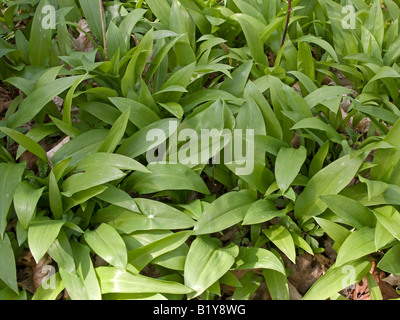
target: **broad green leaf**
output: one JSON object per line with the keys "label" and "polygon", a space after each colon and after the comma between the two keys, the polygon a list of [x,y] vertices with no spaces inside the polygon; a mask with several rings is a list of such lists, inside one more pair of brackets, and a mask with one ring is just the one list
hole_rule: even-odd
{"label": "broad green leaf", "polygon": [[85,17],[89,26],[90,30],[100,42],[103,46],[104,45],[103,40],[103,36],[101,16],[101,12],[102,8],[100,8],[100,3],[97,1],[91,1],[79,0],[80,5],[83,11]]}
{"label": "broad green leaf", "polygon": [[331,55],[332,58],[337,62],[339,62],[339,60],[334,48],[330,45],[330,43],[323,39],[315,37],[316,36],[311,35],[307,35],[296,39],[295,41],[298,42],[309,42],[317,45],[322,48]]}
{"label": "broad green leaf", "polygon": [[93,264],[90,255],[90,250],[87,246],[80,244],[76,240],[71,242],[75,262],[77,267],[76,272],[80,279],[83,283],[84,287],[84,291],[87,295],[88,300],[101,300],[101,293],[100,288]]}
{"label": "broad green leaf", "polygon": [[97,198],[101,200],[122,208],[124,208],[128,210],[133,211],[137,210],[137,207],[135,202],[129,194],[123,190],[110,184],[106,184],[107,189],[106,190],[98,195],[97,194]]}
{"label": "broad green leaf", "polygon": [[234,17],[240,24],[245,36],[251,55],[256,63],[266,66],[270,65],[269,64],[267,57],[264,51],[264,44],[261,39],[258,33],[261,30],[257,27],[263,23],[260,23],[254,18],[245,14],[235,14]]}
{"label": "broad green leaf", "polygon": [[204,194],[208,194],[210,193],[204,181],[193,171],[189,168],[181,164],[156,163],[146,166],[151,173],[136,172],[131,175],[130,180],[132,184],[132,189],[141,194],[157,192],[164,190],[193,190]]}
{"label": "broad green leaf", "polygon": [[16,266],[14,252],[9,238],[6,233],[0,241],[0,250],[1,254],[0,267],[0,279],[11,289],[16,293],[18,293]]}
{"label": "broad green leaf", "polygon": [[120,147],[117,151],[117,153],[128,156],[134,158],[149,151],[150,150],[164,144],[167,139],[177,130],[179,123],[178,119],[167,118],[158,121],[147,126],[143,128],[124,141]]}
{"label": "broad green leaf", "polygon": [[375,233],[375,245],[376,251],[380,250],[382,248],[390,242],[396,238],[378,221],[376,222]]}
{"label": "broad green leaf", "polygon": [[181,232],[174,233],[168,236],[141,247],[128,252],[128,265],[127,270],[136,273],[140,272],[145,266],[156,258],[181,246],[189,237],[193,232],[191,231],[183,231]]}
{"label": "broad green leaf", "polygon": [[351,232],[342,226],[332,221],[318,217],[313,217],[316,221],[325,232],[335,241],[334,248],[337,250],[351,233]]}
{"label": "broad green leaf", "polygon": [[[56,273],[50,276],[46,282],[45,286],[42,285],[38,287],[36,291],[32,297],[32,300],[56,300],[56,299],[60,293],[65,287],[63,283],[59,272]],[[54,287],[51,286],[51,284],[54,284]]]}
{"label": "broad green leaf", "polygon": [[252,204],[247,211],[243,221],[243,225],[249,225],[266,222],[276,217],[282,217],[285,215],[277,209],[273,201],[265,199],[260,199]]}
{"label": "broad green leaf", "polygon": [[199,235],[204,234],[208,234],[221,231],[234,225],[242,221],[248,209],[257,199],[255,192],[248,190],[242,190],[238,192],[235,191],[227,193],[211,203],[204,211],[202,216],[198,220],[194,228],[195,234]]}
{"label": "broad green leaf", "polygon": [[202,236],[195,239],[191,245],[185,262],[184,273],[185,285],[196,291],[189,298],[193,298],[201,294],[216,281],[219,279],[231,268],[235,261],[235,257],[238,255],[239,251],[238,247],[232,243],[226,247],[222,248],[218,240],[210,238],[209,236]]}
{"label": "broad green leaf", "polygon": [[299,149],[289,148],[282,148],[279,152],[276,160],[275,171],[276,180],[279,187],[283,194],[285,193],[299,172],[305,160],[306,160],[307,152],[306,148],[301,146]]}
{"label": "broad green leaf", "polygon": [[24,229],[28,228],[29,224],[35,213],[37,204],[43,192],[44,188],[38,189],[33,188],[30,184],[26,182],[21,182],[18,186],[14,194],[14,207],[18,217],[19,222],[21,223]]}
{"label": "broad green leaf", "polygon": [[340,248],[335,265],[338,267],[343,265],[349,262],[360,258],[372,253],[376,251],[375,244],[375,228],[363,227],[363,228],[356,230],[350,234],[348,238],[347,237]]}
{"label": "broad green leaf", "polygon": [[7,222],[8,213],[11,205],[14,193],[20,182],[25,169],[25,163],[18,164],[6,163],[0,163],[0,220],[0,239],[3,239],[4,232],[6,228]]}
{"label": "broad green leaf", "polygon": [[52,99],[60,94],[68,88],[72,86],[81,76],[73,76],[71,77],[66,77],[55,80],[45,85],[41,86],[36,89],[23,100],[19,107],[17,112],[10,116],[8,120],[8,127],[15,128],[21,126],[27,122],[31,121]]}
{"label": "broad green leaf", "polygon": [[111,267],[100,267],[95,269],[97,275],[99,279],[102,294],[111,293],[159,293],[182,294],[187,294],[193,291],[186,286],[178,282],[154,279],[143,275],[135,275],[126,271]]}
{"label": "broad green leaf", "polygon": [[104,168],[109,167],[114,167],[122,170],[139,171],[147,173],[151,173],[148,169],[137,161],[129,157],[112,153],[99,152],[92,154],[85,157],[80,161],[76,168],[77,171],[86,170],[92,167],[97,167],[95,168],[102,167]]}
{"label": "broad green leaf", "polygon": [[376,280],[374,278],[370,273],[367,273],[366,278],[367,276],[367,281],[368,287],[370,294],[371,300],[383,300],[382,294],[378,284]]}
{"label": "broad green leaf", "polygon": [[[30,34],[29,51],[29,59],[31,64],[34,66],[48,67],[50,58],[49,54],[51,50],[52,44],[52,33],[51,25],[45,25],[50,21],[46,21],[49,14],[49,10],[43,10],[50,4],[48,0],[41,0],[39,4],[36,8],[34,17],[33,17]],[[43,28],[44,25],[48,28]]]}
{"label": "broad green leaf", "polygon": [[255,273],[251,271],[248,271],[240,280],[241,287],[237,287],[234,292],[232,296],[232,300],[248,300],[260,286],[262,279],[262,278]]}
{"label": "broad green leaf", "polygon": [[315,71],[314,60],[311,52],[307,44],[303,42],[299,42],[298,45],[297,67],[297,70],[305,74],[309,79],[314,80],[315,78]]}
{"label": "broad green leaf", "polygon": [[388,273],[390,273],[396,275],[400,275],[400,244],[396,244],[398,245],[393,246],[390,250],[386,252],[382,259],[381,259],[377,265],[378,268]]}
{"label": "broad green leaf", "polygon": [[354,200],[344,196],[340,195],[324,195],[319,198],[332,210],[332,211],[350,225],[357,228],[361,228],[367,226],[374,227],[376,222],[376,218],[374,216],[372,211],[358,202]]}
{"label": "broad green leaf", "polygon": [[85,240],[94,252],[104,259],[106,261],[119,269],[124,270],[127,264],[127,253],[125,244],[121,237],[115,229],[111,226],[107,224],[103,223],[99,227],[92,231],[91,230],[87,230],[84,235]]}
{"label": "broad green leaf", "polygon": [[239,254],[236,259],[233,269],[239,270],[248,269],[255,269],[259,268],[268,269],[274,270],[281,273],[285,276],[285,270],[283,265],[279,259],[271,252],[267,250],[262,248],[248,247],[239,247]]}
{"label": "broad green leaf", "polygon": [[64,212],[61,194],[59,189],[55,175],[53,170],[52,170],[49,175],[49,201],[51,212],[52,212],[55,219],[61,219]]}
{"label": "broad green leaf", "polygon": [[328,141],[324,143],[324,144],[317,152],[314,157],[309,166],[309,176],[310,178],[323,168],[323,165],[325,161],[327,155],[329,151],[329,141]]}
{"label": "broad green leaf", "polygon": [[134,213],[130,210],[125,209],[112,206],[99,210],[94,218],[95,223],[107,222],[120,232],[129,233],[139,230],[153,230],[157,229],[166,230],[173,230],[190,228],[194,226],[194,222],[190,217],[178,210],[168,205],[161,202],[148,199],[137,198],[133,199],[137,206],[138,207],[134,210],[140,213]]}
{"label": "broad green leaf", "polygon": [[400,185],[400,143],[398,136],[400,132],[400,118],[392,128],[387,135],[384,140],[386,142],[397,148],[393,149],[381,149],[377,150],[373,162],[377,166],[371,168],[371,172],[370,176],[371,180],[379,180],[391,184]]}
{"label": "broad green leaf", "polygon": [[351,285],[355,284],[361,280],[369,271],[371,267],[371,263],[362,259],[353,261],[341,266],[336,268],[332,267],[320,278],[317,280],[303,297],[303,300],[326,300],[334,294]]}
{"label": "broad green leaf", "polygon": [[278,225],[272,227],[268,229],[264,229],[263,232],[289,259],[294,263],[296,263],[296,253],[294,241],[289,231],[283,226]]}
{"label": "broad green leaf", "polygon": [[121,115],[115,122],[109,132],[106,138],[98,150],[98,152],[105,152],[110,153],[114,152],[114,151],[120,142],[123,137],[124,136],[128,121],[130,113],[130,109],[126,109]]}
{"label": "broad green leaf", "polygon": [[126,112],[124,111],[130,110],[129,116],[129,120],[136,126],[141,129],[151,124],[160,120],[157,114],[151,109],[145,105],[134,100],[129,99],[120,97],[114,97],[108,99],[122,112]]}
{"label": "broad green leaf", "polygon": [[123,178],[126,174],[117,168],[112,166],[106,167],[99,165],[94,165],[86,168],[84,173],[77,173],[71,176],[64,181],[62,185],[63,190],[62,194],[69,197],[77,193],[109,182]]}
{"label": "broad green leaf", "polygon": [[390,206],[385,206],[379,208],[373,209],[373,213],[375,214],[376,218],[384,228],[388,230],[393,236],[399,240],[400,240],[400,214],[394,207]]}
{"label": "broad green leaf", "polygon": [[46,162],[47,162],[47,155],[43,148],[36,142],[30,138],[23,134],[15,130],[9,128],[1,127],[0,126],[0,131],[4,132],[4,133],[16,142],[21,145],[42,160]]}
{"label": "broad green leaf", "polygon": [[363,161],[363,157],[359,156],[352,158],[348,155],[347,155],[330,164],[313,176],[302,193],[297,199],[295,205],[295,217],[303,222],[307,221],[311,217],[320,215],[327,207],[320,198],[321,195],[336,194],[338,193],[348,185],[354,177]]}
{"label": "broad green leaf", "polygon": [[42,257],[46,254],[47,251],[56,239],[61,229],[65,222],[64,220],[51,220],[47,218],[35,218],[31,223],[28,230],[28,241],[29,247],[36,262],[38,263]]}

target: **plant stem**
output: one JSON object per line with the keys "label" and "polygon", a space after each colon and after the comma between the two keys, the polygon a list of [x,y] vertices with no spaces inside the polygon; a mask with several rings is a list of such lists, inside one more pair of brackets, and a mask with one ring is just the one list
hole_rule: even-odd
{"label": "plant stem", "polygon": [[281,49],[284,44],[286,37],[287,32],[289,23],[290,21],[290,17],[292,10],[292,0],[288,0],[288,8],[287,17],[286,21],[285,28],[281,45]]}

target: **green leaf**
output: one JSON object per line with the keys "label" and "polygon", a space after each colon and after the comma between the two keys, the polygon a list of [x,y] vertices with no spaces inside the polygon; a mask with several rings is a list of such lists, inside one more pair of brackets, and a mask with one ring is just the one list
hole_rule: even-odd
{"label": "green leaf", "polygon": [[327,234],[335,241],[334,248],[336,251],[351,233],[351,232],[342,226],[332,221],[318,217],[313,217],[316,221]]}
{"label": "green leaf", "polygon": [[348,185],[354,177],[363,161],[363,157],[359,156],[352,158],[348,155],[346,155],[330,164],[313,176],[302,193],[297,199],[295,205],[295,217],[303,222],[307,221],[311,217],[320,215],[327,207],[325,203],[320,199],[320,195],[337,194]]}
{"label": "green leaf", "polygon": [[374,278],[370,273],[367,273],[366,278],[367,276],[367,281],[368,287],[370,294],[371,300],[383,300],[382,294],[380,290],[379,286],[377,282]]}
{"label": "green leaf", "polygon": [[[149,151],[149,150],[163,144],[177,129],[179,124],[179,119],[166,118],[158,121],[147,126],[143,128],[124,141],[121,146],[117,151],[117,153],[128,156],[134,158]],[[152,132],[157,132],[157,136],[153,137],[151,136]],[[158,138],[155,143],[154,138]]]}
{"label": "green leaf", "polygon": [[29,224],[35,213],[37,204],[43,192],[44,188],[38,189],[33,188],[28,182],[21,182],[18,186],[14,194],[14,207],[18,217],[19,222],[21,223],[24,229],[28,228]]}
{"label": "green leaf", "polygon": [[55,219],[61,219],[64,212],[63,207],[62,199],[61,195],[57,182],[54,172],[54,170],[52,170],[49,175],[49,201],[51,212],[52,212]]}
{"label": "green leaf", "polygon": [[258,33],[261,30],[257,28],[263,24],[259,22],[254,18],[245,14],[235,14],[234,17],[240,24],[245,36],[251,55],[255,62],[265,66],[270,66],[266,55],[264,51],[264,44],[261,39]]}
{"label": "green leaf", "polygon": [[101,16],[101,12],[100,3],[97,1],[91,1],[79,0],[80,7],[82,8],[85,18],[86,19],[89,26],[90,30],[96,37],[100,42],[103,46],[104,45],[103,40],[103,36]]}
{"label": "green leaf", "polygon": [[349,262],[360,258],[372,253],[376,251],[375,242],[375,228],[363,227],[363,228],[356,230],[350,234],[348,238],[344,241],[338,253],[337,259],[335,263],[336,267],[341,266]]}
{"label": "green leaf", "polygon": [[307,152],[306,148],[301,146],[299,149],[289,148],[281,148],[279,152],[276,160],[275,171],[276,181],[282,193],[285,193],[299,172],[305,160],[306,160]]}
{"label": "green leaf", "polygon": [[72,86],[81,76],[73,76],[71,77],[66,77],[55,80],[50,82],[45,85],[40,86],[27,96],[18,107],[18,111],[9,117],[8,122],[8,127],[15,128],[21,126],[27,122],[31,121],[53,98],[59,95],[68,88]]}
{"label": "green leaf", "polygon": [[0,131],[4,132],[4,133],[16,142],[44,161],[47,162],[47,155],[43,148],[36,142],[30,138],[23,134],[15,130],[9,128],[1,127],[0,126]]}
{"label": "green leaf", "polygon": [[168,205],[161,202],[148,199],[137,198],[133,199],[137,206],[134,210],[140,212],[138,213],[132,212],[132,208],[129,210],[112,206],[106,208],[98,211],[96,215],[93,219],[95,223],[107,222],[120,232],[129,233],[139,230],[151,230],[160,229],[165,230],[184,229],[193,227],[194,221],[184,213]]}
{"label": "green leaf", "polygon": [[340,195],[325,195],[320,197],[320,198],[333,212],[344,220],[348,224],[356,228],[361,228],[367,226],[374,227],[376,222],[376,218],[374,216],[372,211],[358,202],[354,200],[344,196]]}
{"label": "green leaf", "polygon": [[258,275],[251,271],[248,271],[240,280],[241,287],[236,288],[232,297],[232,300],[248,300],[260,286],[262,279],[262,278],[258,276]]}
{"label": "green leaf", "polygon": [[101,167],[105,168],[108,167],[114,167],[122,170],[139,171],[147,173],[151,173],[147,168],[137,161],[129,157],[122,155],[112,153],[98,152],[93,154],[92,154],[85,157],[80,161],[75,170],[78,171],[90,169],[92,167],[96,168]]}
{"label": "green leaf", "polygon": [[108,98],[121,112],[125,112],[126,110],[130,110],[129,116],[129,120],[136,126],[141,129],[151,124],[160,120],[157,114],[151,109],[145,105],[134,100],[118,97]]}
{"label": "green leaf", "polygon": [[111,226],[103,223],[96,229],[92,231],[91,230],[87,230],[84,235],[85,240],[94,252],[104,259],[106,261],[119,269],[124,270],[127,264],[127,252],[125,244],[121,237],[115,229]]}
{"label": "green leaf", "polygon": [[266,222],[276,217],[282,217],[285,215],[277,209],[273,201],[265,199],[260,199],[252,204],[247,211],[243,221],[243,225],[249,225]]}
{"label": "green leaf", "polygon": [[123,178],[126,174],[117,168],[112,166],[106,167],[99,165],[94,165],[86,168],[84,173],[77,173],[71,176],[64,181],[62,185],[63,190],[62,194],[69,197],[81,191],[87,190],[94,187],[116,180]]}
{"label": "green leaf", "polygon": [[196,238],[192,243],[187,256],[184,271],[185,285],[191,288],[195,291],[190,297],[191,298],[197,297],[227,272],[235,262],[235,257],[238,255],[239,251],[238,247],[232,243],[226,247],[222,248],[220,243],[217,239],[213,239],[208,236],[201,236]]}
{"label": "green leaf", "polygon": [[25,170],[25,163],[18,164],[6,163],[0,163],[0,220],[0,239],[3,239],[4,232],[6,228],[7,222],[8,213],[11,205],[14,193],[20,182],[23,174]]}
{"label": "green leaf", "polygon": [[233,191],[225,194],[210,204],[204,211],[202,216],[198,220],[194,228],[195,234],[199,235],[204,234],[209,234],[215,232],[221,231],[234,225],[242,221],[248,209],[257,199],[255,192],[248,190],[242,190],[238,192]]}
{"label": "green leaf", "polygon": [[337,268],[332,267],[321,277],[316,281],[303,297],[303,300],[325,300],[343,289],[360,281],[369,271],[371,267],[371,262],[361,259],[351,262],[350,262]]}
{"label": "green leaf", "polygon": [[396,239],[400,240],[400,214],[394,207],[390,206],[386,206],[374,209],[373,210],[374,215],[375,213],[376,218],[384,228],[390,232]]}
{"label": "green leaf", "polygon": [[95,269],[94,269],[90,254],[90,250],[87,246],[80,244],[75,240],[71,242],[72,248],[75,262],[77,267],[76,272],[79,277],[83,283],[84,291],[87,295],[87,300],[101,300],[101,293],[100,286],[96,277]]}
{"label": "green leaf", "polygon": [[5,236],[0,240],[0,250],[1,254],[0,267],[0,279],[11,289],[16,293],[18,293],[16,266],[15,260],[14,253],[10,240],[7,234],[3,235]]}
{"label": "green leaf", "polygon": [[47,218],[35,218],[31,223],[28,230],[28,241],[29,247],[36,262],[38,263],[56,239],[65,221],[61,220],[51,220]]}
{"label": "green leaf", "polygon": [[189,168],[181,164],[154,163],[147,166],[151,173],[136,172],[131,175],[130,180],[132,184],[132,189],[141,194],[151,193],[166,190],[193,190],[205,194],[210,194],[208,189],[202,178]]}
{"label": "green leaf", "polygon": [[268,269],[274,270],[281,273],[285,276],[285,271],[284,266],[278,258],[272,252],[262,248],[248,247],[239,247],[239,254],[237,257],[233,268],[237,270],[250,269],[255,269],[259,268]]}
{"label": "green leaf", "polygon": [[272,227],[268,229],[264,229],[263,232],[289,259],[294,263],[296,263],[296,253],[294,241],[289,231],[283,226],[278,225]]}
{"label": "green leaf", "polygon": [[135,275],[126,271],[111,267],[100,267],[95,269],[97,275],[100,281],[100,285],[102,294],[109,293],[159,293],[182,294],[187,294],[193,291],[186,286],[178,282],[155,279],[141,275]]}
{"label": "green leaf", "polygon": [[48,11],[42,9],[47,5],[49,5],[49,1],[45,0],[41,0],[39,4],[36,8],[32,23],[30,34],[29,49],[29,59],[32,65],[35,66],[48,67],[50,58],[49,56],[52,46],[52,30],[50,25],[48,28],[42,28],[46,23],[45,17],[48,16]]}
{"label": "green leaf", "polygon": [[388,273],[390,273],[396,275],[400,275],[400,263],[399,259],[400,253],[400,244],[396,244],[398,245],[393,246],[390,250],[386,252],[382,259],[381,259],[377,265],[378,268]]}
{"label": "green leaf", "polygon": [[170,235],[159,240],[154,241],[149,244],[136,249],[132,250],[128,252],[128,265],[127,270],[136,273],[140,272],[145,266],[156,258],[181,246],[189,237],[193,232],[191,231],[183,231],[181,232],[177,232]]}

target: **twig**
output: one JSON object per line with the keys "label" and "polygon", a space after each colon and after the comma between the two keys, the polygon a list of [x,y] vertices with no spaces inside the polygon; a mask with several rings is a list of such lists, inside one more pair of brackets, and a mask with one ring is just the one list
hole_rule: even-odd
{"label": "twig", "polygon": [[105,25],[104,16],[104,10],[102,0],[99,0],[100,12],[101,18],[101,22],[103,38],[104,52],[104,56],[105,60],[108,60],[107,44],[106,37]]}
{"label": "twig", "polygon": [[292,0],[288,0],[288,9],[286,23],[283,37],[281,45],[281,49],[284,44],[286,37],[287,32],[289,23],[290,21],[290,17],[292,10]]}

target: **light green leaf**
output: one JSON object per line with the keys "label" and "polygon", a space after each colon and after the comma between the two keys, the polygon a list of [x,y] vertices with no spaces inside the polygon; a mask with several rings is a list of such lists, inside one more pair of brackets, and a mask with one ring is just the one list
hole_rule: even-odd
{"label": "light green leaf", "polygon": [[261,199],[252,204],[247,211],[243,221],[243,225],[249,225],[266,222],[276,217],[283,217],[284,213],[278,210],[275,205],[273,201],[265,199]]}
{"label": "light green leaf", "polygon": [[132,184],[132,189],[141,194],[157,192],[164,190],[193,190],[204,194],[208,194],[210,193],[204,181],[193,171],[189,168],[181,164],[157,163],[147,165],[147,169],[151,171],[151,173],[136,172],[131,175],[130,180]]}
{"label": "light green leaf", "polygon": [[330,164],[313,176],[302,193],[297,199],[295,205],[295,217],[303,222],[307,221],[311,217],[320,215],[327,207],[320,198],[321,195],[336,194],[338,193],[348,185],[354,177],[363,161],[363,156],[351,158],[348,154]]}
{"label": "light green leaf", "polygon": [[217,239],[213,239],[208,236],[202,236],[195,239],[191,245],[185,262],[184,273],[185,285],[191,288],[196,292],[189,298],[193,298],[201,294],[228,271],[234,263],[239,251],[238,247],[232,243],[223,249],[220,243]]}
{"label": "light green leaf", "polygon": [[94,252],[104,259],[106,261],[119,269],[124,270],[127,264],[127,252],[125,244],[121,237],[115,229],[111,226],[103,223],[96,229],[92,231],[91,230],[87,230],[84,235],[85,240]]}
{"label": "light green leaf", "polygon": [[306,160],[307,152],[306,148],[301,146],[299,149],[289,148],[281,148],[279,152],[276,160],[275,171],[276,180],[279,187],[283,194],[285,193],[299,172],[305,160]]}
{"label": "light green leaf", "polygon": [[139,230],[156,230],[154,229],[169,230],[184,229],[193,227],[194,221],[184,213],[168,205],[161,202],[142,198],[133,199],[137,206],[134,210],[141,213],[134,213],[130,210],[125,209],[112,206],[99,210],[94,218],[95,223],[107,222],[120,232],[129,233]]}
{"label": "light green leaf", "polygon": [[356,230],[350,234],[350,236],[345,240],[340,248],[335,265],[338,267],[343,265],[349,262],[360,258],[372,253],[376,251],[375,244],[375,228],[363,227],[363,228]]}
{"label": "light green leaf", "polygon": [[388,273],[390,273],[396,275],[400,275],[400,244],[396,244],[398,245],[393,246],[390,250],[386,252],[382,259],[381,259],[377,265],[378,268]]}
{"label": "light green leaf", "polygon": [[4,232],[6,228],[7,222],[8,213],[11,205],[14,193],[20,182],[25,169],[25,163],[18,164],[6,163],[0,163],[0,220],[0,239],[3,239]]}
{"label": "light green leaf", "polygon": [[51,220],[47,218],[37,218],[31,222],[28,231],[28,241],[29,247],[36,262],[38,263],[42,257],[46,254],[47,251],[56,239],[65,221],[61,220]]}
{"label": "light green leaf", "polygon": [[4,132],[4,133],[16,142],[44,161],[47,162],[47,155],[43,148],[36,142],[30,138],[23,134],[15,130],[9,128],[1,127],[0,126],[0,131]]}
{"label": "light green leaf", "polygon": [[371,267],[371,263],[362,259],[345,264],[341,267],[335,268],[331,267],[322,277],[317,280],[303,297],[303,300],[326,300],[334,294],[351,285],[355,284],[361,280],[369,271]]}
{"label": "light green leaf", "polygon": [[187,294],[193,291],[186,286],[178,282],[155,279],[141,275],[135,275],[126,271],[111,267],[100,267],[95,269],[97,275],[100,281],[100,285],[102,294],[109,293],[159,293],[182,294]]}
{"label": "light green leaf", "polygon": [[19,222],[21,223],[24,229],[27,229],[31,220],[35,213],[37,204],[42,194],[44,187],[40,189],[36,189],[31,186],[28,182],[21,182],[18,186],[14,194],[14,207],[18,217]]}
{"label": "light green leaf", "polygon": [[271,252],[267,250],[262,248],[248,247],[239,247],[239,254],[236,259],[233,269],[239,270],[248,269],[255,269],[259,268],[268,269],[274,270],[281,273],[285,276],[285,270],[284,266],[278,258]]}
{"label": "light green leaf", "polygon": [[15,260],[14,253],[10,240],[6,233],[3,238],[4,239],[0,239],[0,250],[1,254],[0,265],[0,279],[11,289],[16,293],[18,293],[16,266]]}
{"label": "light green leaf", "polygon": [[109,153],[114,152],[114,151],[120,142],[124,135],[126,129],[130,114],[130,110],[128,107],[115,122],[109,132],[106,138],[99,148],[97,152],[105,152]]}
{"label": "light green leaf", "polygon": [[296,253],[294,241],[289,231],[283,226],[278,225],[272,227],[268,229],[264,229],[263,232],[289,259],[294,263],[296,263]]}
{"label": "light green leaf", "polygon": [[374,213],[377,219],[383,227],[389,231],[393,236],[399,240],[400,240],[400,214],[394,207],[390,206],[385,206],[379,208],[373,209],[373,213]]}
{"label": "light green leaf", "polygon": [[208,234],[221,231],[234,225],[242,221],[248,209],[257,199],[255,192],[248,190],[242,190],[238,192],[233,191],[225,194],[210,204],[204,211],[202,216],[198,220],[194,228],[195,234],[199,235],[204,234]]}

